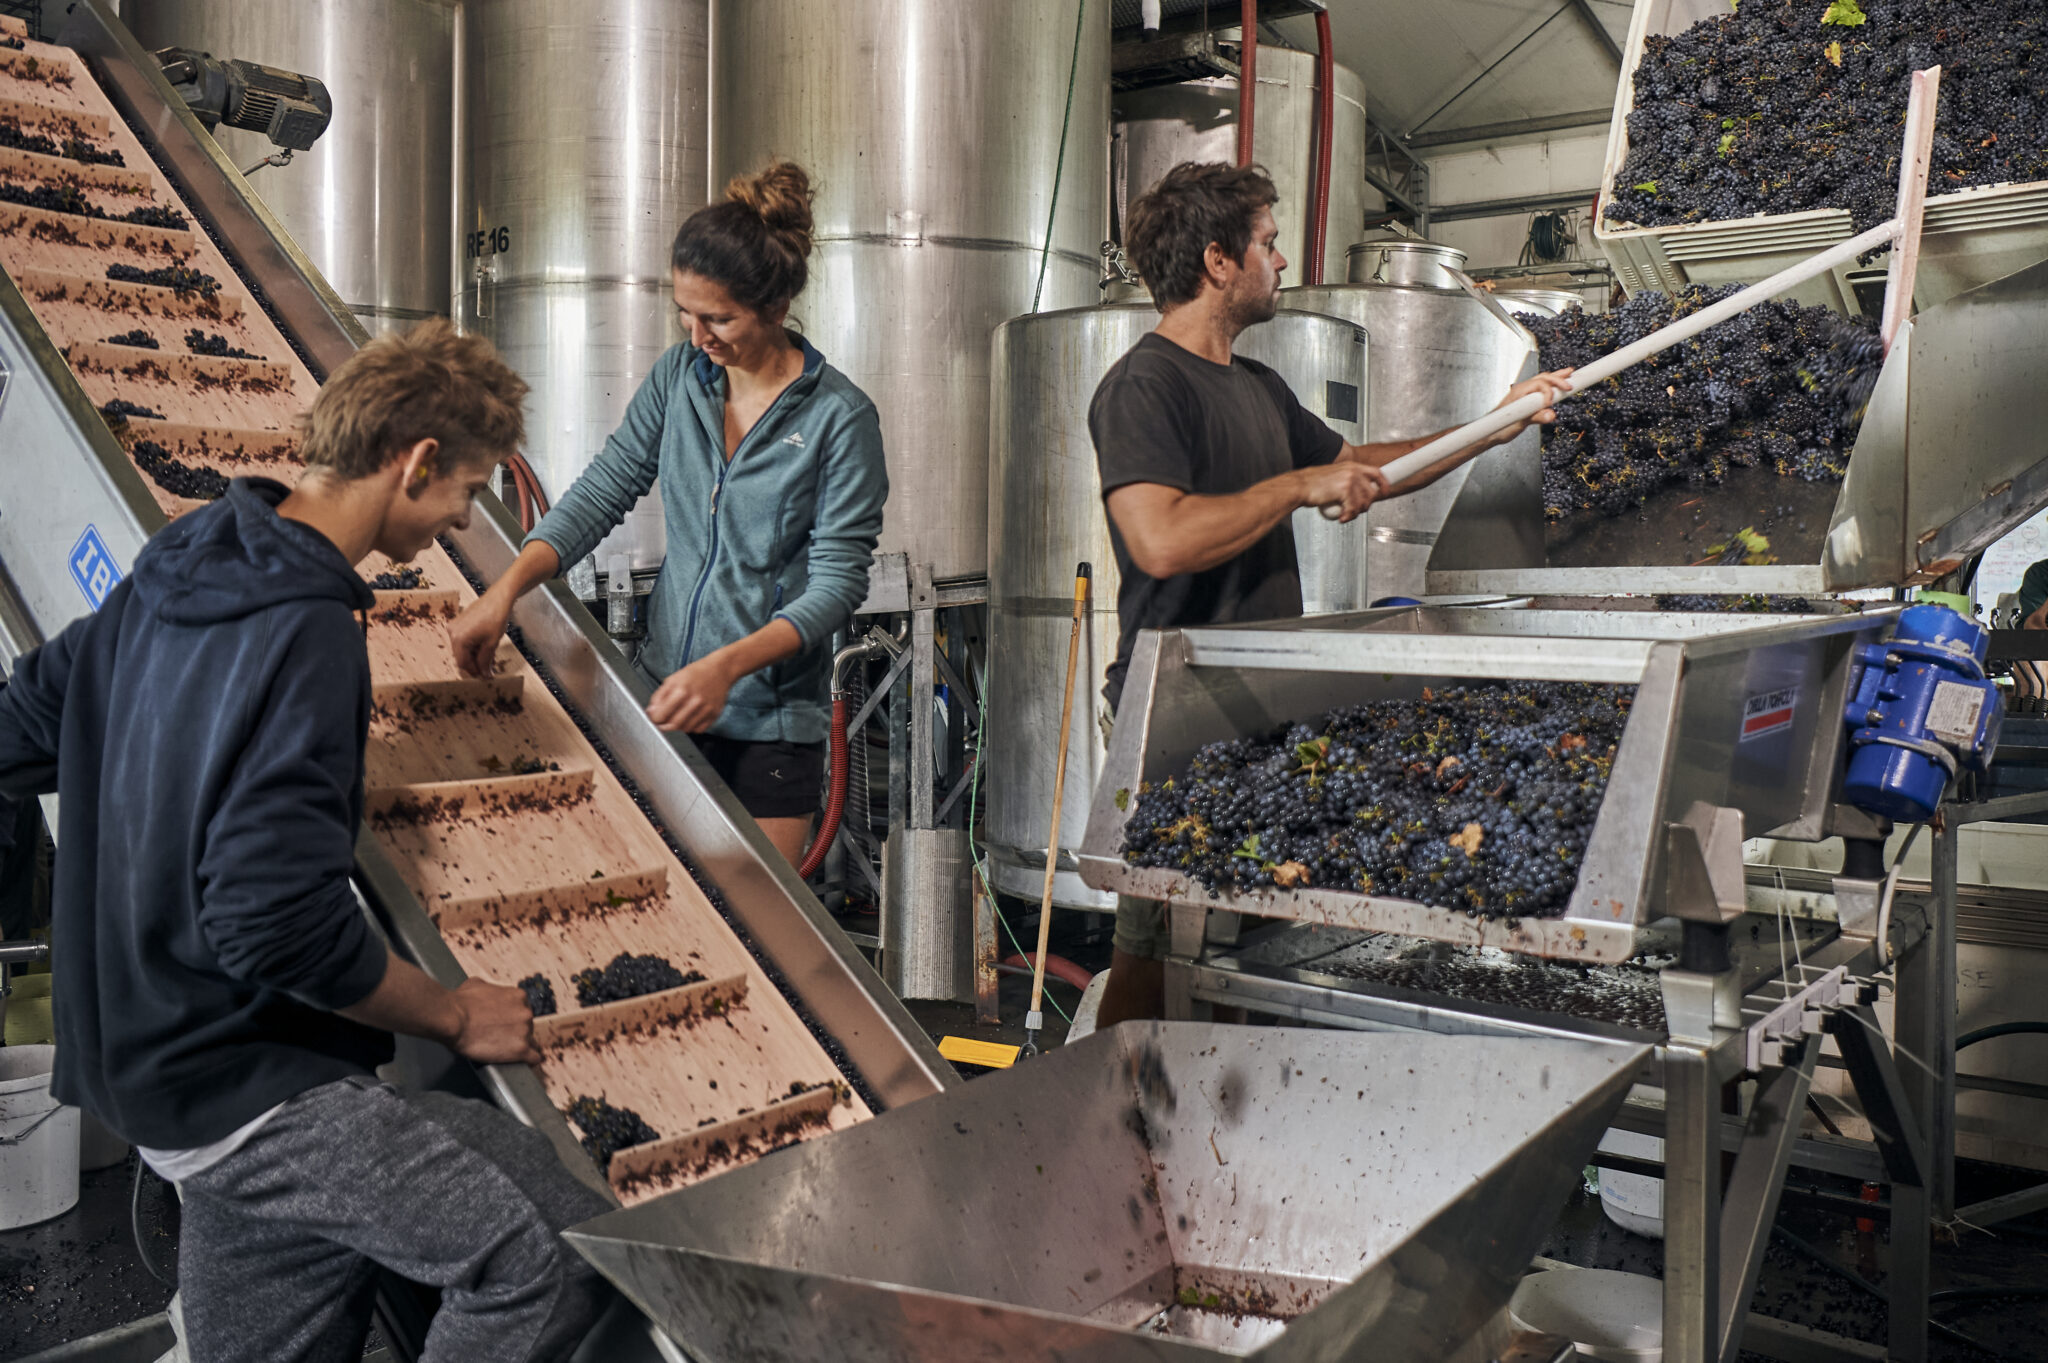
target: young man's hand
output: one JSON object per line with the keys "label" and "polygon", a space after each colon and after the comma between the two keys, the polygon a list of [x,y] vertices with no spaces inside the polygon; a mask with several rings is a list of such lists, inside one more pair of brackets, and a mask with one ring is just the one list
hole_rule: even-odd
{"label": "young man's hand", "polygon": [[487,591],[470,604],[447,628],[456,666],[463,675],[479,678],[489,676],[494,672],[496,651],[509,622],[511,605],[495,591]]}
{"label": "young man's hand", "polygon": [[660,729],[673,732],[700,733],[708,729],[725,707],[726,698],[733,681],[726,668],[714,655],[691,664],[668,676],[652,696],[647,712]]}
{"label": "young man's hand", "polygon": [[465,980],[452,993],[461,1015],[460,1025],[448,1045],[459,1055],[476,1063],[538,1063],[543,1058],[535,1044],[532,1013],[523,990],[473,977]]}
{"label": "young man's hand", "polygon": [[1337,463],[1300,470],[1296,475],[1301,481],[1300,506],[1307,507],[1341,506],[1340,522],[1349,523],[1389,491],[1385,476],[1378,467],[1346,460]]}
{"label": "young man's hand", "polygon": [[1494,437],[1494,445],[1505,444],[1520,436],[1531,425],[1549,425],[1557,419],[1554,403],[1570,393],[1569,380],[1574,371],[1569,368],[1539,374],[1512,387],[1496,408],[1507,406],[1533,395],[1542,394],[1550,404],[1525,421],[1516,423]]}

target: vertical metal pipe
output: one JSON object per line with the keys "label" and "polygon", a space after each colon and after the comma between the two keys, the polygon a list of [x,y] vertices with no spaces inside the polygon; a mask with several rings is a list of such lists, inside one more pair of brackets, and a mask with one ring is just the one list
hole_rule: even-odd
{"label": "vertical metal pipe", "polygon": [[1955,1208],[1955,1151],[1957,987],[1957,946],[1959,827],[1944,822],[1931,848],[1931,878],[1937,913],[1927,941],[1932,957],[1929,963],[1930,1011],[1919,1054],[1934,1073],[1926,1077],[1932,1102],[1921,1110],[1925,1120],[1930,1166],[1927,1179],[1930,1215],[1936,1224],[1952,1220]]}
{"label": "vertical metal pipe", "polygon": [[1257,0],[1241,0],[1241,46],[1239,88],[1238,147],[1237,161],[1240,166],[1252,165],[1254,157],[1254,125],[1256,101],[1257,13]]}
{"label": "vertical metal pipe", "polygon": [[1317,74],[1317,110],[1314,157],[1314,185],[1309,226],[1310,248],[1303,263],[1303,281],[1312,287],[1324,282],[1328,242],[1335,132],[1335,67],[1331,22],[1326,9],[1315,16],[1318,41]]}
{"label": "vertical metal pipe", "polygon": [[1671,1044],[1662,1053],[1666,1102],[1665,1248],[1663,1354],[1666,1363],[1719,1363],[1720,1174],[1721,1166],[1719,1092],[1713,1078],[1710,1052]]}

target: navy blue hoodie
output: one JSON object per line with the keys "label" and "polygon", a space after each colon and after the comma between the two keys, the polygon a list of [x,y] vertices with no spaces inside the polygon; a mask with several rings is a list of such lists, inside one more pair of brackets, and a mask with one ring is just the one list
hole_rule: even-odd
{"label": "navy blue hoodie", "polygon": [[379,1065],[392,1054],[389,1034],[344,1020],[332,1011],[362,1001],[381,981],[388,957],[350,887],[372,687],[359,613],[375,598],[337,548],[313,529],[275,514],[288,489],[267,479],[236,480],[222,500],[180,518],[153,539],[103,607],[21,660],[0,698],[0,794],[59,793],[61,818],[51,913],[58,1098],[89,1110],[133,1143],[166,1150],[209,1144],[298,1092]]}

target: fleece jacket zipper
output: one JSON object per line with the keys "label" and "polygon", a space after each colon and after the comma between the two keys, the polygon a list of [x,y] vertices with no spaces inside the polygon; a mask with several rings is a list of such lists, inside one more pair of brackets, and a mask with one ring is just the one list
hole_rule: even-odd
{"label": "fleece jacket zipper", "polygon": [[[711,542],[690,602],[680,664],[685,666],[694,660],[694,633],[697,626],[700,606],[715,565],[721,542],[719,515],[719,503],[725,481],[758,435],[766,428],[795,388],[804,381],[803,374],[785,388],[737,446],[731,458],[722,462],[710,499]],[[720,437],[722,442],[724,403],[722,399],[719,404]]]}

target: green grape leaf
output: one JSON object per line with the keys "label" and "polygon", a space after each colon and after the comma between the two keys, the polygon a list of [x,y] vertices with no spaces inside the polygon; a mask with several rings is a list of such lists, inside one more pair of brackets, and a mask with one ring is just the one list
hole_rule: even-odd
{"label": "green grape leaf", "polygon": [[1867,21],[1867,16],[1862,10],[1856,0],[1832,0],[1821,21],[1823,25],[1847,26],[1851,27],[1864,25]]}
{"label": "green grape leaf", "polygon": [[1655,194],[1658,192],[1658,182],[1654,180],[1633,184],[1632,188],[1639,191]]}

